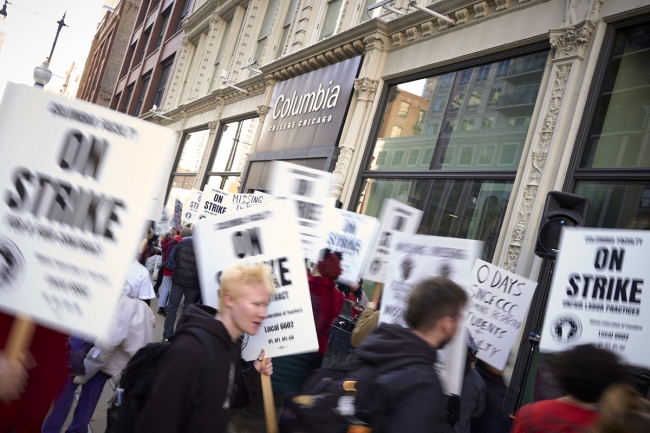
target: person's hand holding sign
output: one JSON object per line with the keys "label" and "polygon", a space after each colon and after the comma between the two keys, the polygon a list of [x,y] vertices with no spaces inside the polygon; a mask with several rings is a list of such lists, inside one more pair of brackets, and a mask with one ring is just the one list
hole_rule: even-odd
{"label": "person's hand holding sign", "polygon": [[6,404],[18,399],[24,391],[28,377],[26,360],[28,359],[28,354],[22,354],[18,359],[7,359],[2,351],[0,354],[0,401]]}
{"label": "person's hand holding sign", "polygon": [[271,358],[264,358],[265,354],[265,350],[263,348],[259,356],[254,362],[254,366],[257,371],[267,376],[271,376],[273,372],[273,366]]}

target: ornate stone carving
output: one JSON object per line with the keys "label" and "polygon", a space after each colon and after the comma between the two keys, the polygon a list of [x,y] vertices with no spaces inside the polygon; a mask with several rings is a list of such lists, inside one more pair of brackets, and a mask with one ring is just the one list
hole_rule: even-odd
{"label": "ornate stone carving", "polygon": [[456,21],[456,25],[467,23],[469,20],[470,14],[468,9],[464,8],[455,12]]}
{"label": "ornate stone carving", "polygon": [[551,94],[549,98],[543,124],[533,147],[530,158],[528,175],[524,187],[522,199],[516,214],[516,226],[511,235],[505,260],[503,267],[511,272],[515,272],[526,232],[529,223],[530,215],[539,187],[541,177],[547,158],[551,141],[554,134],[559,113],[566,89],[568,78],[572,67],[569,63],[556,68]]}
{"label": "ornate stone carving", "polygon": [[481,2],[474,5],[475,15],[475,19],[481,18],[487,16],[489,12],[489,6],[486,0]]}
{"label": "ornate stone carving", "polygon": [[208,122],[208,126],[209,130],[210,133],[214,133],[218,125],[218,121],[211,121],[213,122]]}
{"label": "ornate stone carving", "polygon": [[577,26],[571,26],[565,29],[551,30],[550,33],[551,34],[550,41],[551,45],[555,50],[554,59],[561,59],[576,56],[582,60],[590,38],[593,32],[595,25],[589,21],[585,21]]}
{"label": "ornate stone carving", "polygon": [[433,22],[434,21],[428,21],[420,25],[422,26],[421,27],[422,31],[422,36],[427,36],[433,34],[435,30],[435,26]]}
{"label": "ornate stone carving", "polygon": [[531,0],[518,0],[519,4],[522,4],[527,2]]}
{"label": "ornate stone carving", "polygon": [[183,49],[188,48],[186,47],[190,44],[189,37],[185,36],[182,40],[181,45]]}
{"label": "ornate stone carving", "polygon": [[349,171],[354,149],[346,145],[339,145],[339,153],[333,174],[332,191],[333,196],[337,199],[339,199],[341,195],[346,176]]}
{"label": "ornate stone carving", "polygon": [[400,32],[398,32],[391,35],[393,46],[398,46],[404,43],[404,34]]}
{"label": "ornate stone carving", "polygon": [[496,6],[495,12],[496,11],[500,11],[508,9],[510,6],[510,0],[495,0]]}
{"label": "ornate stone carving", "polygon": [[266,115],[269,111],[269,106],[263,105],[261,105],[257,107],[257,115],[261,117]]}
{"label": "ornate stone carving", "polygon": [[211,28],[216,25],[221,21],[221,19],[217,12],[213,12],[210,17],[209,24]]}
{"label": "ornate stone carving", "polygon": [[406,30],[407,41],[413,41],[419,38],[419,32],[417,28],[418,27],[411,27]]}
{"label": "ornate stone carving", "polygon": [[389,40],[386,36],[379,33],[374,33],[364,38],[363,42],[365,46],[365,51],[367,54],[375,50],[382,51],[388,48],[389,44]]}
{"label": "ornate stone carving", "polygon": [[373,101],[379,82],[378,80],[374,80],[364,77],[355,79],[354,84],[354,88],[357,92],[357,99],[365,101]]}

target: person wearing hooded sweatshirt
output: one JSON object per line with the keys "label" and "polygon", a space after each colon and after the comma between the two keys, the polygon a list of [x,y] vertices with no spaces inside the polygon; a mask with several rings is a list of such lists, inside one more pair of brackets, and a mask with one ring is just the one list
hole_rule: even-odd
{"label": "person wearing hooded sweatshirt", "polygon": [[56,401],[42,428],[43,433],[58,433],[65,422],[72,404],[74,393],[79,384],[83,385],[72,420],[65,433],[86,433],[90,421],[107,380],[116,375],[120,374],[128,362],[139,349],[154,341],[155,318],[151,309],[145,302],[155,296],[148,271],[139,261],[134,260],[128,269],[123,294],[115,308],[108,334],[97,339],[94,346],[88,353],[84,361],[85,375],[73,377]]}
{"label": "person wearing hooded sweatshirt", "polygon": [[[243,334],[255,335],[266,316],[270,298],[275,292],[271,267],[261,263],[253,265],[240,262],[227,267],[221,274],[219,297],[219,311],[204,305],[190,305],[182,316],[170,347],[158,364],[143,409],[136,421],[134,431],[141,433],[201,432],[222,433],[226,432],[229,410],[246,406],[255,399],[261,387],[261,373],[270,376],[273,372],[273,364],[269,358],[264,362],[264,349],[250,368],[242,369],[241,348]],[[208,363],[208,353],[199,339],[189,332],[183,332],[188,328],[200,328],[208,332],[213,340],[213,349],[217,356],[213,363]]]}
{"label": "person wearing hooded sweatshirt", "polygon": [[362,342],[356,353],[358,358],[378,371],[377,377],[364,395],[357,395],[357,400],[381,418],[373,423],[373,432],[390,433],[417,432],[422,433],[453,432],[446,419],[447,396],[443,394],[441,384],[434,367],[438,350],[442,348],[454,337],[459,323],[462,319],[461,311],[467,300],[466,292],[453,281],[443,277],[424,279],[413,288],[405,318],[410,328],[394,324],[383,323]]}

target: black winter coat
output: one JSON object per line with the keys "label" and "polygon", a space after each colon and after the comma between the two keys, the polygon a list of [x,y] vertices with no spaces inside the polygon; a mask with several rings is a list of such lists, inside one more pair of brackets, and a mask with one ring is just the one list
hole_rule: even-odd
{"label": "black winter coat", "polygon": [[382,324],[365,339],[356,352],[357,357],[383,371],[390,370],[378,376],[366,395],[367,401],[358,402],[368,408],[375,408],[384,412],[379,428],[378,433],[403,433],[407,432],[430,433],[455,432],[446,422],[446,409],[448,397],[443,394],[440,381],[434,369],[437,351],[410,330],[394,324]]}
{"label": "black winter coat", "polygon": [[184,237],[177,246],[174,252],[174,257],[175,267],[172,276],[172,282],[183,286],[200,290],[200,285],[194,250],[193,243],[193,236]]}
{"label": "black winter coat", "polygon": [[[177,330],[177,336],[159,364],[158,369],[152,381],[149,395],[141,414],[136,421],[135,431],[139,433],[225,433],[227,429],[228,409],[245,407],[254,400],[261,390],[260,374],[253,367],[243,370],[244,362],[241,358],[241,340],[233,341],[222,323],[215,318],[216,310],[208,306],[190,305],[181,317]],[[187,327],[199,327],[214,335],[215,353],[216,359],[213,365],[208,364],[206,352],[201,342],[190,333],[181,333]],[[207,368],[214,368],[214,373],[211,382],[199,385]],[[196,397],[200,392],[199,402],[191,428],[188,422],[192,415]]]}

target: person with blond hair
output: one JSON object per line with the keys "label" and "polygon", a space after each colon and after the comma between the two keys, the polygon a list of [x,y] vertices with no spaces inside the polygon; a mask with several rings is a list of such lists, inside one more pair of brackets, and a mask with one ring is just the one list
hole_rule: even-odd
{"label": "person with blond hair", "polygon": [[[171,345],[158,365],[143,409],[135,424],[135,431],[140,433],[155,432],[201,432],[206,431],[221,433],[226,431],[229,409],[248,406],[259,393],[261,385],[260,374],[272,375],[273,365],[270,359],[263,363],[264,349],[250,368],[242,370],[241,343],[243,334],[252,335],[256,334],[267,314],[267,307],[274,292],[273,275],[269,266],[264,264],[249,264],[240,262],[229,266],[220,274],[219,311],[204,305],[189,305],[180,320]],[[183,332],[192,327],[208,334],[213,346],[208,348],[191,332]],[[216,353],[211,362],[207,362],[211,353]]]}

